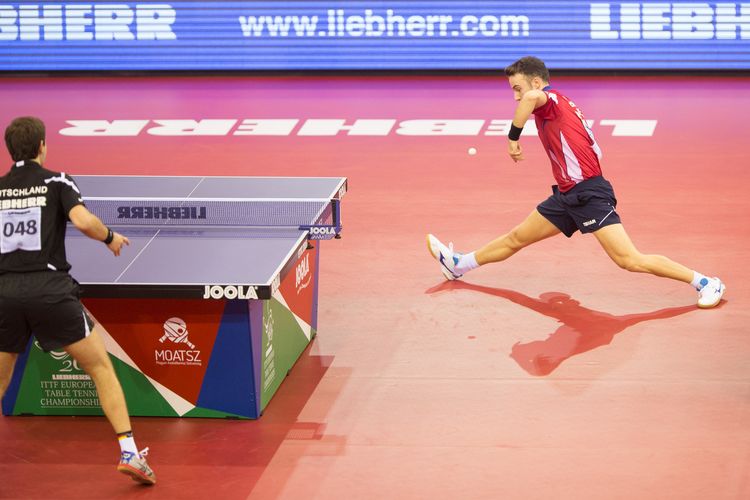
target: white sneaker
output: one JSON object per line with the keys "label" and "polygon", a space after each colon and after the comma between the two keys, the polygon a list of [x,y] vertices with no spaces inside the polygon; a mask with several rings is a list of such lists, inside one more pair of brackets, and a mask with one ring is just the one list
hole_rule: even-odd
{"label": "white sneaker", "polygon": [[427,234],[427,241],[428,249],[432,255],[440,264],[440,268],[446,279],[451,280],[455,280],[461,277],[463,275],[455,273],[455,267],[456,261],[453,256],[457,254],[453,249],[453,245],[451,242],[447,247],[443,244],[435,237],[431,234]]}
{"label": "white sneaker", "polygon": [[710,279],[708,283],[701,288],[698,292],[699,296],[697,304],[699,308],[711,308],[718,305],[726,289],[725,285],[721,281],[720,279],[715,277]]}
{"label": "white sneaker", "polygon": [[156,477],[151,467],[147,464],[145,456],[148,454],[148,447],[138,453],[134,453],[126,451],[122,451],[120,461],[117,467],[118,471],[128,475],[135,481],[147,485],[152,485],[156,483]]}

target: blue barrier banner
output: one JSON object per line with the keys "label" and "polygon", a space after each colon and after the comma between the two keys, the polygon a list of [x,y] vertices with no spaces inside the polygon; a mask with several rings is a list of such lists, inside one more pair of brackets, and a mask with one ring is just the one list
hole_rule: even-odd
{"label": "blue barrier banner", "polygon": [[0,3],[0,71],[46,70],[237,70],[500,69],[523,55],[537,55],[554,69],[750,69],[750,3],[677,1],[670,2],[498,1],[399,1],[245,1],[221,2],[167,1],[116,2],[70,1],[54,2]]}

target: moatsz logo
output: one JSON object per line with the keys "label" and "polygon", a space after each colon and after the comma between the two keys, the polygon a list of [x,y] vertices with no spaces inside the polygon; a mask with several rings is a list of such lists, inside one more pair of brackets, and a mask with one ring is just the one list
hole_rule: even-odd
{"label": "moatsz logo", "polygon": [[[163,328],[163,334],[159,341],[161,344],[168,340],[172,343],[177,345],[177,348],[157,350],[155,352],[155,361],[157,365],[203,365],[200,357],[201,351],[195,349],[195,345],[188,338],[189,333],[185,321],[177,317],[172,317],[165,321]],[[180,348],[181,343],[190,349]]]}

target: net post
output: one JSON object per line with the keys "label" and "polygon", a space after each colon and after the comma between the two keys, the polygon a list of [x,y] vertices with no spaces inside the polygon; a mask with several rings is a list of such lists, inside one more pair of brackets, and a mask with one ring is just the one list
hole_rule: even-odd
{"label": "net post", "polygon": [[335,233],[334,239],[341,239],[340,233],[342,229],[341,217],[340,200],[335,198],[332,202],[332,210],[333,220],[335,227]]}

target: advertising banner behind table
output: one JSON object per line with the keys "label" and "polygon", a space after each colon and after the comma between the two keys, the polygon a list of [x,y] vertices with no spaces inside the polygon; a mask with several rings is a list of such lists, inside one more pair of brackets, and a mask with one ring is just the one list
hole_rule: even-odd
{"label": "advertising banner behind table", "polygon": [[521,56],[531,54],[543,58],[552,69],[750,69],[750,3],[677,1],[672,2],[510,1],[290,1],[193,2],[192,1],[101,2],[81,1],[0,3],[0,67],[3,71],[48,70],[309,70],[356,69],[499,69]]}
{"label": "advertising banner behind table", "polygon": [[[97,322],[125,394],[130,414],[136,416],[226,417],[257,418],[269,403],[290,370],[317,331],[318,246],[312,242],[312,247],[303,253],[269,300],[241,300],[83,298],[83,302]],[[61,350],[44,353],[33,338],[25,353],[19,357],[11,385],[3,401],[3,413],[7,415],[102,415],[94,383],[68,354]]]}

